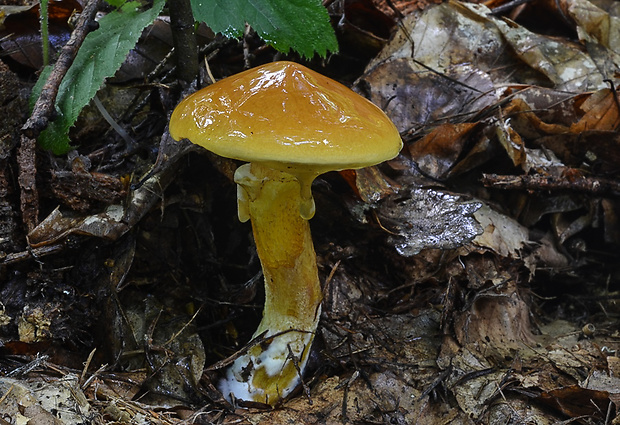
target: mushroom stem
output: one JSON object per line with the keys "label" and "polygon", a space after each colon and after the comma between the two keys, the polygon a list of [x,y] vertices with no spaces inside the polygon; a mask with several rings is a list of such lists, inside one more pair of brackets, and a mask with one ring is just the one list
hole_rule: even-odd
{"label": "mushroom stem", "polygon": [[235,398],[265,403],[273,405],[286,396],[298,386],[305,366],[318,322],[322,296],[313,245],[308,220],[300,216],[300,209],[303,205],[300,182],[297,177],[257,163],[241,165],[235,174],[235,181],[238,185],[240,218],[251,218],[254,237],[265,280],[265,303],[262,320],[253,337],[262,337],[241,356],[235,360],[219,387],[227,398],[232,393]]}

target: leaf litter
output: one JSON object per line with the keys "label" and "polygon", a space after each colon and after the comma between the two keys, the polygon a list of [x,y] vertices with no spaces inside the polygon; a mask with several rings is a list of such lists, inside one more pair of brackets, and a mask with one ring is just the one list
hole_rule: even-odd
{"label": "leaf litter", "polygon": [[[33,365],[26,379],[45,376],[59,398],[68,385],[72,398],[62,402],[80,419],[64,418],[66,424],[92,420],[121,423],[239,423],[555,423],[564,420],[603,424],[617,422],[620,336],[618,332],[618,154],[619,100],[614,88],[618,81],[618,18],[609,5],[577,0],[548,5],[550,18],[565,16],[577,39],[543,33],[494,14],[484,6],[451,1],[411,12],[395,26],[391,38],[352,85],[387,112],[400,130],[407,145],[399,158],[372,170],[324,177],[315,186],[319,214],[312,222],[325,298],[317,345],[308,377],[310,396],[298,395],[276,410],[232,410],[212,387],[218,371],[204,367],[232,354],[245,343],[260,315],[258,263],[248,244],[248,230],[234,220],[234,186],[227,177],[235,164],[196,154],[162,136],[158,158],[149,150],[130,164],[139,171],[127,186],[114,186],[113,196],[100,199],[74,191],[62,196],[57,189],[43,205],[47,215],[27,237],[34,250],[3,244],[5,269],[24,273],[7,273],[2,294],[2,403],[34,423],[59,416],[40,399],[25,404],[12,396],[32,393],[29,381],[7,376],[41,351],[56,354]],[[94,166],[78,176],[70,160],[57,162],[49,173],[88,187],[107,178],[98,176],[101,151],[86,152]],[[97,347],[97,354],[84,365],[70,361],[76,352],[61,341],[75,346]],[[28,258],[43,262],[43,270],[28,270]],[[192,181],[197,168],[209,169],[208,176]],[[121,183],[127,167],[110,172]],[[17,323],[28,323],[28,332],[16,333]],[[541,5],[528,5],[536,13]]]}

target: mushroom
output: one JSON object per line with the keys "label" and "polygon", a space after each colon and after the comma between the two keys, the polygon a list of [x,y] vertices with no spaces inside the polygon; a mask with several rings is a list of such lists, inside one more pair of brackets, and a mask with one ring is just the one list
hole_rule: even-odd
{"label": "mushroom", "polygon": [[315,208],[310,185],[319,174],[334,170],[356,169],[376,164],[395,157],[403,146],[398,130],[380,108],[343,85],[296,63],[281,61],[260,66],[221,80],[185,98],[174,110],[170,120],[169,130],[174,140],[187,139],[221,156],[248,162],[237,169],[234,176],[237,187],[239,219],[243,222],[251,220],[253,234],[265,281],[265,302],[262,319],[254,335],[255,342],[234,361],[219,384],[219,388],[228,400],[246,400],[274,405],[287,396],[299,385],[319,320],[322,293],[308,220],[314,216]]}

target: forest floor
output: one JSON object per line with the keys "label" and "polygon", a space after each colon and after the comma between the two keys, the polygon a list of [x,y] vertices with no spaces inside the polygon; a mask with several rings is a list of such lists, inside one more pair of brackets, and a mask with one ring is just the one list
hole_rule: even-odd
{"label": "forest floor", "polygon": [[[353,88],[383,109],[399,129],[405,146],[398,157],[374,168],[323,174],[312,186],[317,209],[311,224],[324,298],[319,326],[302,388],[274,409],[259,405],[231,406],[216,389],[224,361],[246,345],[260,320],[263,302],[262,276],[249,224],[238,221],[233,173],[238,163],[170,139],[166,121],[183,92],[167,59],[171,30],[164,18],[149,27],[117,76],[108,80],[71,131],[72,150],[63,156],[25,146],[21,129],[28,118],[28,99],[40,66],[31,56],[26,63],[3,43],[0,74],[0,424],[234,424],[569,424],[620,424],[620,97],[615,90],[620,80],[620,3],[609,0],[535,1],[516,6],[509,3],[395,2],[399,10],[377,1],[331,2],[330,11],[339,36],[340,52],[325,59],[306,60],[276,52],[250,32],[241,42],[201,32],[201,83],[224,78],[252,66],[283,59],[297,61]],[[0,39],[26,46],[29,32]],[[30,16],[15,16],[16,21],[31,26]]]}

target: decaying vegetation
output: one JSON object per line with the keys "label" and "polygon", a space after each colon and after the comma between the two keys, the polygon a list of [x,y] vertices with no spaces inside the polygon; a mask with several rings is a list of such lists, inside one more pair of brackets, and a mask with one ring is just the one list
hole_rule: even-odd
{"label": "decaying vegetation", "polygon": [[[492,0],[488,4],[378,1],[327,1],[341,50],[324,60],[281,55],[248,30],[241,40],[227,39],[199,26],[200,85],[228,76],[246,68],[286,57],[349,85],[383,109],[397,126],[406,145],[398,157],[374,168],[325,174],[313,186],[318,211],[311,224],[324,296],[323,311],[302,389],[274,410],[261,405],[231,406],[214,387],[224,367],[242,351],[260,319],[262,304],[260,267],[248,226],[237,220],[233,175],[238,163],[211,155],[187,143],[174,142],[166,131],[167,118],[183,94],[196,89],[175,78],[170,25],[162,18],[149,27],[119,73],[109,79],[71,130],[72,151],[58,156],[36,146],[35,135],[53,116],[49,102],[30,115],[27,100],[41,62],[21,60],[30,33],[3,33],[0,82],[0,423],[371,423],[423,424],[456,423],[560,423],[617,424],[620,399],[620,222],[620,98],[617,92],[620,62],[620,9],[617,2],[602,0],[533,1],[518,5]],[[58,29],[64,40],[86,29],[91,16],[83,12],[81,22]],[[12,15],[12,25],[29,22],[31,15]]]}

